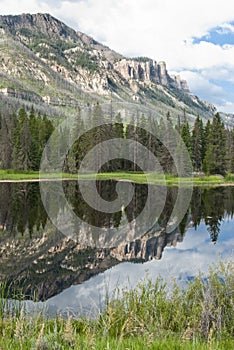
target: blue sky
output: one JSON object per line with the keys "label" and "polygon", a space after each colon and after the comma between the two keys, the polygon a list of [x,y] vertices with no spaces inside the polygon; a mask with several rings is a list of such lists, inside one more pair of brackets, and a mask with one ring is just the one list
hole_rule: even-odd
{"label": "blue sky", "polygon": [[130,0],[55,0],[48,1],[32,0],[0,0],[0,14],[12,14],[46,12],[58,18],[75,29],[86,33],[115,50],[129,57],[134,56],[147,56],[157,61],[166,61],[169,72],[178,73],[187,80],[191,91],[202,99],[214,104],[218,110],[227,112],[234,113],[234,2],[227,0],[176,0],[140,0],[136,1]]}
{"label": "blue sky", "polygon": [[[183,74],[190,80],[190,86],[193,92],[207,100],[211,101],[221,109],[234,113],[233,107],[234,95],[234,70],[231,64],[228,65],[221,62],[219,66],[213,66],[211,65],[205,69],[191,69]],[[234,46],[234,21],[228,22],[210,29],[205,35],[192,38],[193,45],[200,45],[203,43],[212,44],[224,51]],[[199,79],[196,80],[198,73],[201,81],[203,77],[205,80],[203,87],[198,83]],[[193,73],[194,77],[190,79],[191,73]],[[207,79],[210,84],[210,89],[207,83]],[[234,56],[233,61],[234,63]]]}
{"label": "blue sky", "polygon": [[210,42],[216,45],[222,45],[220,46],[227,45],[234,45],[234,21],[232,22],[226,23],[225,25],[221,25],[211,29],[207,34],[199,38],[194,38],[194,43],[199,43],[202,41]]}

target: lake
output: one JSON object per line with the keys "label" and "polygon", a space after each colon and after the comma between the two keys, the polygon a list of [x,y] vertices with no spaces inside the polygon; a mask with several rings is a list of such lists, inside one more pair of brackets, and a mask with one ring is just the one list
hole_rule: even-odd
{"label": "lake", "polygon": [[[126,207],[122,206],[117,212],[104,213],[86,203],[76,181],[63,181],[63,188],[67,202],[77,217],[81,219],[80,224],[66,220],[66,208],[62,200],[51,201],[50,194],[46,198],[50,206],[50,219],[41,199],[39,182],[0,183],[0,279],[6,281],[14,297],[14,290],[20,290],[27,300],[27,305],[44,309],[51,315],[59,312],[65,315],[69,312],[76,315],[90,315],[102,308],[107,294],[111,295],[117,289],[134,287],[139,280],[146,278],[154,280],[159,276],[171,281],[175,279],[183,286],[200,271],[206,273],[210,264],[233,259],[234,237],[234,187],[212,187],[208,188],[194,187],[190,205],[182,221],[168,233],[168,222],[173,222],[172,214],[178,192],[176,187],[164,187],[141,184],[131,184],[134,195]],[[94,184],[101,197],[106,201],[113,201],[117,195],[115,181],[99,181]],[[149,193],[155,195],[150,213],[146,220],[138,220],[146,205]],[[76,235],[72,237],[63,233],[71,226]],[[53,223],[55,218],[65,230],[58,230]],[[48,189],[56,189],[56,182],[48,182]],[[165,194],[165,203],[160,203],[161,193]],[[28,301],[36,298],[39,302],[35,303]],[[86,186],[92,186],[90,180]],[[157,211],[160,205],[162,210]]]}

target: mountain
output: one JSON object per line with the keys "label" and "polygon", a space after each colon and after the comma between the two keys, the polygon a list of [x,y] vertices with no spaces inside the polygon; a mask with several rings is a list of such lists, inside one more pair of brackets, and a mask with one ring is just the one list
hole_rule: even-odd
{"label": "mountain", "polygon": [[122,55],[99,43],[84,33],[77,32],[49,14],[24,14],[16,16],[0,16],[0,92],[2,97],[33,103],[42,108],[62,107],[63,113],[70,112],[78,106],[83,106],[98,100],[102,103],[109,102],[131,102],[138,106],[139,110],[143,106],[153,108],[163,116],[169,112],[173,118],[183,117],[186,112],[187,119],[193,121],[197,114],[206,119],[212,117],[216,110],[214,106],[201,100],[190,92],[187,83],[178,76],[173,76],[168,73],[165,62],[157,62],[147,57],[127,58]]}

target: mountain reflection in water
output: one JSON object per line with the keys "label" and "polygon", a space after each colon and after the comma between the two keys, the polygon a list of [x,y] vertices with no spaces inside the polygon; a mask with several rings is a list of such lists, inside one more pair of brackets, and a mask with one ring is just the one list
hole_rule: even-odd
{"label": "mountain reflection in water", "polygon": [[[154,259],[163,260],[166,247],[179,247],[178,243],[184,242],[187,229],[194,227],[190,240],[194,240],[194,246],[197,239],[195,229],[208,233],[207,245],[221,241],[223,222],[232,219],[234,210],[234,187],[206,188],[195,187],[190,206],[183,220],[174,231],[169,234],[166,233],[166,228],[176,200],[178,191],[176,187],[167,188],[167,196],[163,210],[158,220],[151,227],[146,227],[145,223],[136,227],[135,220],[143,209],[147,199],[149,187],[155,185],[132,184],[134,189],[134,197],[127,207],[115,213],[103,213],[90,208],[83,199],[76,181],[65,181],[63,185],[67,199],[76,214],[86,222],[77,228],[77,235],[76,239],[67,238],[55,228],[48,217],[40,197],[39,183],[0,183],[0,190],[0,279],[5,280],[12,289],[19,288],[27,298],[32,298],[36,295],[39,300],[47,300],[73,285],[81,284],[95,276],[123,262],[143,263]],[[97,188],[102,198],[111,201],[116,197],[116,181],[97,181]],[[127,223],[128,230],[122,231],[119,239],[115,241],[110,234],[113,228],[120,228],[122,223]],[[106,237],[96,237],[96,233],[90,229],[90,225],[106,228]],[[54,215],[61,215],[64,209],[59,201],[53,203]],[[103,247],[99,243],[103,241]],[[207,254],[206,248],[203,254]],[[138,270],[142,270],[141,264]]]}

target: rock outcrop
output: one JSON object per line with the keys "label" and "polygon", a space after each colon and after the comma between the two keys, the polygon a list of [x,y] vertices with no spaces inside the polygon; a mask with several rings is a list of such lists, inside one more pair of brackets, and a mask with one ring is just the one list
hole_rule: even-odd
{"label": "rock outcrop", "polygon": [[189,92],[189,89],[186,81],[181,79],[179,75],[177,76],[170,76],[168,73],[165,62],[157,62],[150,59],[141,61],[141,59],[128,59],[124,58],[114,64],[114,68],[127,80],[137,80],[138,82],[142,82],[146,84],[154,83],[155,84],[160,84],[167,87],[172,87]]}

